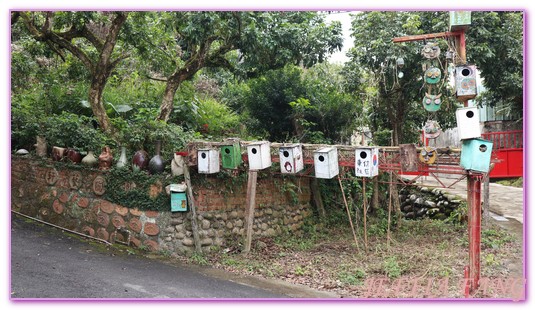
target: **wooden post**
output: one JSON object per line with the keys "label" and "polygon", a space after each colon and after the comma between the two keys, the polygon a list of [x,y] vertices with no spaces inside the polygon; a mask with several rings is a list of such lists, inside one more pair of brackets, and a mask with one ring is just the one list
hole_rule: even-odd
{"label": "wooden post", "polygon": [[379,180],[379,175],[378,175],[373,178],[373,192],[372,205],[372,209],[377,210],[379,209],[379,183],[378,178]]}
{"label": "wooden post", "polygon": [[252,240],[253,228],[254,217],[255,203],[256,190],[257,182],[257,178],[258,170],[249,170],[248,175],[247,191],[246,202],[246,207],[247,207],[245,223],[246,223],[246,233],[244,245],[243,253],[247,253],[250,252]]}
{"label": "wooden post", "polygon": [[198,253],[202,253],[201,244],[198,226],[196,210],[190,176],[188,164],[186,163],[188,162],[186,159],[184,167],[184,176],[187,188],[188,204],[191,211],[191,215],[192,231],[194,239],[195,251]]}
{"label": "wooden post", "polygon": [[320,219],[323,220],[326,218],[326,213],[321,195],[320,189],[319,188],[318,181],[316,178],[312,178],[310,184],[311,191],[314,204],[317,208]]}
{"label": "wooden post", "polygon": [[362,188],[363,196],[363,218],[364,238],[364,243],[365,249],[367,252],[368,247],[367,236],[367,226],[366,222],[367,216],[367,206],[366,187],[366,178],[364,177],[362,178],[363,184]]}
{"label": "wooden post", "polygon": [[479,288],[480,270],[481,237],[481,175],[477,175],[469,174],[467,181],[468,193],[467,197],[469,222],[468,224],[469,236],[469,272],[470,292],[474,292]]}
{"label": "wooden post", "polygon": [[485,174],[483,180],[483,222],[484,226],[487,226],[490,218],[490,183],[490,170],[489,173]]}

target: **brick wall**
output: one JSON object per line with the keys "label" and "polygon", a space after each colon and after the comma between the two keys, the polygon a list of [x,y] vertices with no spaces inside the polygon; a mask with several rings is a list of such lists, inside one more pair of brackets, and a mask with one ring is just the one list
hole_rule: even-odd
{"label": "brick wall", "polygon": [[[130,209],[103,199],[106,190],[105,177],[101,171],[79,167],[54,166],[53,162],[21,157],[12,157],[11,198],[12,210],[76,231],[112,242],[120,242],[154,251],[164,250],[174,254],[192,251],[194,247],[190,212],[161,212]],[[224,179],[206,176],[202,176],[203,182],[194,182],[193,189],[198,208],[197,213],[202,247],[207,251],[213,246],[236,246],[236,240],[244,235],[246,182],[230,182]],[[299,232],[305,218],[311,215],[309,178],[258,177],[255,216],[253,227],[255,236],[276,236],[285,231]]]}

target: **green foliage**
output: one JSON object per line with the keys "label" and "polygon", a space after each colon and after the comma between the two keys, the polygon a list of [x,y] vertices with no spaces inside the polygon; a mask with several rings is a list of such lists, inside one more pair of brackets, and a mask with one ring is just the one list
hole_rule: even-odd
{"label": "green foliage", "polygon": [[386,276],[390,278],[396,278],[400,277],[402,273],[402,269],[399,265],[397,257],[393,256],[391,256],[386,258],[383,264],[383,272],[384,270]]}
{"label": "green foliage", "polygon": [[486,91],[478,102],[492,106],[504,104],[512,115],[522,118],[523,104],[523,63],[524,55],[523,51],[524,41],[524,13],[518,11],[514,12],[506,11],[494,12],[476,11],[471,14],[471,26],[467,34],[467,58],[470,63],[475,63],[481,75]]}
{"label": "green foliage", "polygon": [[206,257],[202,254],[197,252],[193,252],[190,257],[189,260],[189,261],[194,263],[198,265],[205,266],[209,265],[209,262]]}
{"label": "green foliage", "polygon": [[450,214],[448,218],[448,219],[445,220],[449,223],[460,224],[467,222],[468,208],[466,201],[462,201]]}
{"label": "green foliage", "polygon": [[[141,210],[166,211],[170,210],[170,198],[166,193],[164,188],[167,184],[178,183],[178,178],[166,174],[160,175],[150,175],[145,171],[138,170],[136,171],[131,171],[128,169],[121,169],[113,167],[106,175],[106,190],[104,198],[114,203],[119,204],[128,208],[137,208]],[[154,189],[158,189],[162,191],[156,194],[151,197],[151,186]]]}
{"label": "green foliage", "polygon": [[520,178],[504,180],[497,181],[496,183],[499,184],[507,186],[510,186],[522,188],[523,186],[523,179],[521,176]]}
{"label": "green foliage", "polygon": [[220,137],[239,136],[240,130],[240,125],[239,116],[225,105],[211,98],[207,98],[200,100],[199,109],[199,116],[197,121],[201,128],[203,128],[204,133],[210,137]]}
{"label": "green foliage", "polygon": [[512,242],[515,240],[514,236],[504,230],[500,229],[489,228],[491,229],[483,229],[481,232],[481,240],[482,246],[487,248],[496,249],[501,247],[508,243]]}
{"label": "green foliage", "polygon": [[363,285],[363,279],[367,278],[366,277],[366,272],[363,270],[359,268],[355,268],[354,270],[348,271],[343,271],[338,274],[338,279],[343,283],[351,285]]}
{"label": "green foliage", "polygon": [[86,116],[64,112],[59,115],[54,115],[47,117],[43,122],[43,126],[44,128],[42,132],[50,146],[71,147],[79,150],[94,151],[98,151],[105,145],[112,145],[115,143],[101,131],[93,127],[93,123],[94,119]]}

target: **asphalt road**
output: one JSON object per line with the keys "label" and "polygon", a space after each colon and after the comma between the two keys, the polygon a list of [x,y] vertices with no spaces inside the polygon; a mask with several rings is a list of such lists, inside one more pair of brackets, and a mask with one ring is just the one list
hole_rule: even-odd
{"label": "asphalt road", "polygon": [[11,226],[11,299],[40,298],[53,298],[66,299],[77,298],[142,299],[241,298],[284,298],[288,296],[218,278],[211,277],[186,266],[172,266],[156,260],[133,255],[118,255],[109,250],[98,247],[65,233],[60,230],[43,225],[12,215]]}

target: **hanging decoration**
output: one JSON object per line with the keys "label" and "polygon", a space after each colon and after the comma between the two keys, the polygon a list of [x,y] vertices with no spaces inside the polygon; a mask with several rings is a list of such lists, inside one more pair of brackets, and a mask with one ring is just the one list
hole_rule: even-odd
{"label": "hanging decoration", "polygon": [[425,123],[424,128],[424,137],[427,139],[434,139],[438,137],[441,133],[442,131],[437,121],[433,120],[429,120]]}
{"label": "hanging decoration", "polygon": [[419,156],[420,161],[425,164],[432,164],[435,162],[437,155],[437,153],[436,148],[430,147],[431,146],[427,146],[421,150]]}

